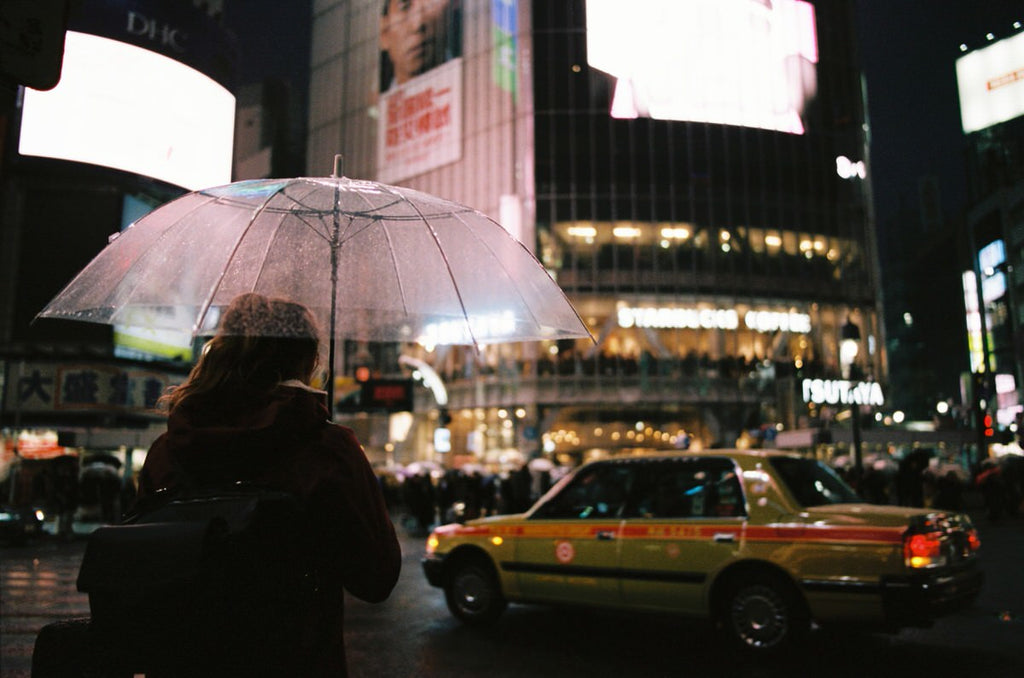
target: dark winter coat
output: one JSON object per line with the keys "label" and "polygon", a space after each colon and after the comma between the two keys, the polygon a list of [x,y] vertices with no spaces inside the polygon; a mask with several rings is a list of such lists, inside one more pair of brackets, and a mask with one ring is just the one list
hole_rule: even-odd
{"label": "dark winter coat", "polygon": [[320,544],[321,579],[325,584],[325,599],[336,612],[328,621],[327,640],[315,658],[313,676],[346,676],[343,630],[343,589],[363,600],[377,603],[387,598],[397,581],[401,563],[400,547],[376,477],[352,430],[329,422],[323,393],[292,385],[281,385],[265,401],[246,405],[209,403],[201,408],[184,403],[169,416],[168,429],[151,446],[139,479],[139,501],[162,488],[175,488],[183,485],[182,472],[193,484],[212,485],[248,480],[293,492],[304,504]]}

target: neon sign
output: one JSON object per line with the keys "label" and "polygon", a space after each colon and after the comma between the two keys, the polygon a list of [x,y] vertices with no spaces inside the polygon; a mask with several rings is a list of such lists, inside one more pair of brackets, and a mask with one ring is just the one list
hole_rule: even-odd
{"label": "neon sign", "polygon": [[808,403],[838,405],[860,405],[883,406],[884,398],[880,384],[873,382],[856,382],[843,380],[804,379],[802,383],[803,401]]}
{"label": "neon sign", "polygon": [[417,340],[420,344],[430,347],[442,345],[482,343],[488,341],[500,341],[514,332],[516,327],[515,315],[510,311],[472,316],[465,319],[456,319],[427,324],[423,329],[423,333]]}
{"label": "neon sign", "polygon": [[[740,322],[740,313],[734,309],[650,307],[636,307],[620,306],[617,312],[618,323],[621,328],[680,329],[710,329],[733,330],[738,329]],[[747,329],[765,333],[784,331],[805,334],[811,332],[811,320],[809,314],[794,312],[757,311],[747,311],[743,316],[743,323]]]}

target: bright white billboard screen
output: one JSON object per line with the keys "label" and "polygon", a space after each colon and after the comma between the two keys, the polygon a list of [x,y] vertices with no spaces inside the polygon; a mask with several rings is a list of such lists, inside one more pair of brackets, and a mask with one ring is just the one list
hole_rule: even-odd
{"label": "bright white billboard screen", "polygon": [[1024,115],[1024,32],[999,41],[989,46],[966,55],[957,60],[956,69],[960,100],[963,133],[971,133]]}
{"label": "bright white billboard screen", "polygon": [[717,123],[801,134],[805,131],[803,115],[807,103],[816,95],[818,54],[814,8],[810,3],[799,0],[776,0],[771,3],[752,0],[586,0],[588,65],[616,78],[611,114],[615,118],[649,117],[659,119]]}
{"label": "bright white billboard screen", "polygon": [[179,62],[150,51],[102,37],[71,31],[67,32],[62,77],[57,87],[47,91],[24,89],[19,154],[61,159],[105,166],[158,179],[191,190],[230,183],[235,109],[235,96],[211,78]]}

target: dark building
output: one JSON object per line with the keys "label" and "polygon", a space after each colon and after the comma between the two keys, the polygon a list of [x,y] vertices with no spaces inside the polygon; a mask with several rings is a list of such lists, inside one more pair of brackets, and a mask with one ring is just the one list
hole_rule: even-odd
{"label": "dark building", "polygon": [[[41,3],[35,12],[68,10],[57,21],[63,46],[59,80],[34,87],[23,79],[3,80],[0,137],[0,428],[0,476],[7,498],[28,502],[37,499],[31,464],[52,456],[84,458],[95,452],[112,453],[122,462],[125,481],[140,460],[133,450],[145,449],[164,424],[154,405],[167,387],[184,379],[194,352],[190,335],[167,337],[134,328],[35,319],[37,313],[107,244],[109,238],[151,209],[189,190],[231,181],[236,44],[222,23],[221,2],[193,2],[189,0],[87,0],[68,3]],[[0,9],[6,25],[32,45],[37,28],[54,17],[25,15],[13,3]]]}
{"label": "dark building", "polygon": [[909,420],[930,421],[938,414],[936,408],[940,401],[949,406],[946,425],[963,425],[961,374],[967,371],[968,351],[965,329],[962,272],[970,267],[970,255],[961,213],[944,214],[937,204],[934,176],[921,178],[918,194],[903,202],[898,210],[880,222],[880,232],[886,232],[880,251],[884,295],[886,338],[890,366],[888,395],[891,408],[905,412]]}
{"label": "dark building", "polygon": [[963,379],[976,417],[980,420],[986,413],[995,418],[996,440],[1008,440],[1007,434],[1018,430],[1024,406],[1022,395],[1022,367],[1024,363],[1024,238],[1024,78],[1020,77],[1024,56],[1024,33],[1018,20],[1009,34],[991,34],[979,45],[963,44],[963,54],[956,62],[962,124],[965,138],[969,201],[965,229],[971,260],[964,268],[964,283],[969,369],[976,377]]}

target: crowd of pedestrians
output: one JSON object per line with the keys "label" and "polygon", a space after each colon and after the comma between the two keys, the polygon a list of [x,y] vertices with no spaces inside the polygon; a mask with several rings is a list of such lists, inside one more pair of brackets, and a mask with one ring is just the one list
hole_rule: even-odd
{"label": "crowd of pedestrians", "polygon": [[425,535],[432,525],[467,520],[484,516],[525,512],[569,469],[552,465],[544,459],[536,459],[514,468],[493,472],[475,464],[468,464],[458,468],[443,469],[438,466],[413,462],[408,467],[378,472],[386,500],[393,514],[400,516],[405,527],[413,534]]}
{"label": "crowd of pedestrians", "polygon": [[832,376],[820,361],[808,360],[797,365],[793,360],[767,359],[754,356],[732,355],[713,357],[706,352],[690,351],[684,355],[656,355],[648,350],[622,354],[608,350],[583,352],[570,348],[553,355],[544,355],[534,360],[505,360],[495,365],[471,363],[460,365],[452,364],[440,367],[438,371],[446,381],[456,381],[482,375],[494,375],[509,378],[534,376],[619,377],[656,377],[689,380],[708,380],[773,381],[778,378],[796,376],[812,378],[825,378]]}
{"label": "crowd of pedestrians", "polygon": [[[120,520],[124,508],[131,504],[134,496],[134,485],[123,477],[121,461],[112,454],[101,453],[81,456],[68,453],[52,459],[25,461],[19,472],[18,499],[28,505],[42,508],[50,515],[55,516],[57,534],[64,537],[72,536],[74,523],[79,522],[114,523]],[[3,488],[5,497],[12,493],[8,486]]]}
{"label": "crowd of pedestrians", "polygon": [[[860,476],[855,478],[849,457],[836,458],[835,467],[871,503],[959,510],[981,508],[991,520],[1013,515],[1024,509],[1024,455],[985,458],[973,468],[937,456],[933,450],[921,449],[898,455],[867,455]],[[431,525],[466,520],[482,516],[523,512],[530,508],[556,480],[569,471],[542,458],[514,467],[492,472],[475,463],[445,470],[438,464],[415,462],[407,466],[377,472],[392,515],[401,517],[405,527],[416,534],[427,534]],[[46,507],[57,518],[58,534],[70,536],[74,522],[114,523],[118,521],[123,507],[132,504],[135,486],[123,478],[119,460],[108,454],[80,458],[73,456],[47,462],[45,470],[32,475],[33,504]]]}
{"label": "crowd of pedestrians", "polygon": [[[1021,511],[1024,500],[1024,456],[1011,454],[1000,457],[987,457],[973,467],[969,467],[954,460],[941,458],[931,449],[914,449],[898,457],[886,455],[871,455],[865,459],[858,478],[848,457],[838,458],[836,468],[858,491],[867,502],[878,504],[893,504],[912,507],[929,507],[958,511],[981,507],[989,519],[996,520]],[[972,506],[972,500],[982,505]]]}

